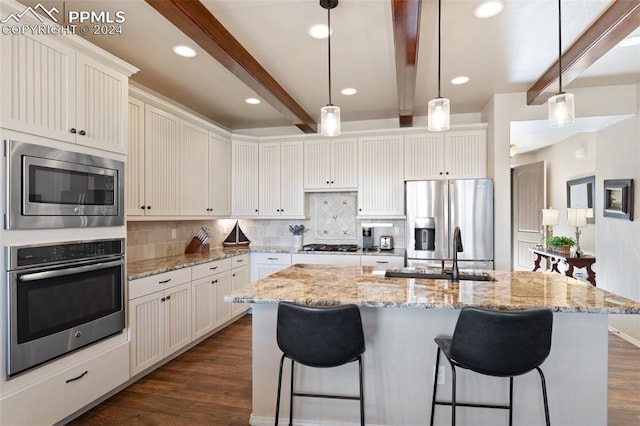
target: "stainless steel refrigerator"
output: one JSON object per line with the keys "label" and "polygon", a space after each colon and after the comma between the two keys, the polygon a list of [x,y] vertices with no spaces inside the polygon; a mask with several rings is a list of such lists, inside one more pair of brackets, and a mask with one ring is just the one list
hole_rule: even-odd
{"label": "stainless steel refrigerator", "polygon": [[453,246],[452,242],[453,232],[457,225],[460,229],[463,251],[458,253],[459,269],[476,270],[493,269],[494,252],[493,183],[490,179],[462,179],[456,180],[406,181],[406,216],[407,266],[423,266],[441,268],[444,262],[446,269],[450,268],[453,257]]}

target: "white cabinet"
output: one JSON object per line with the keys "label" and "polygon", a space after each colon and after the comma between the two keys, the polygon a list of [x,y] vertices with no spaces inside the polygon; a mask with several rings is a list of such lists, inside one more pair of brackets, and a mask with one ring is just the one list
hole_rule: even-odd
{"label": "white cabinet", "polygon": [[291,253],[263,253],[251,252],[251,281],[252,283],[290,266],[292,257]]}
{"label": "white cabinet", "polygon": [[486,177],[486,127],[476,129],[467,129],[453,130],[442,133],[411,133],[404,136],[405,144],[405,180],[447,179],[462,178],[481,178]]}
{"label": "white cabinet", "polygon": [[343,255],[339,254],[308,254],[292,253],[292,264],[307,264],[330,265],[337,265],[360,266],[360,255],[354,254],[347,254]]}
{"label": "white cabinet", "polygon": [[130,348],[130,372],[132,376],[146,369],[191,342],[191,268],[186,268],[178,270],[130,281],[129,286],[129,322],[131,343]]}
{"label": "white cabinet", "polygon": [[145,181],[144,177],[145,169],[145,145],[144,141],[145,119],[145,106],[143,102],[133,98],[129,98],[128,103],[128,152],[126,166],[126,216],[143,216],[146,210],[145,199]]}
{"label": "white cabinet", "polygon": [[377,269],[386,269],[396,267],[404,267],[404,256],[378,255],[361,255],[361,266],[371,266]]}
{"label": "white cabinet", "polygon": [[240,141],[233,140],[232,143],[232,203],[231,214],[235,217],[253,217],[258,216],[259,210],[258,199],[259,183],[258,185],[259,171],[259,153],[258,144],[254,142]]}
{"label": "white cabinet", "polygon": [[216,327],[230,318],[230,306],[226,309],[222,307],[222,312],[218,312],[219,299],[229,292],[230,286],[230,276],[229,272],[231,264],[230,258],[197,265],[192,268],[192,338],[195,339],[205,335]]}
{"label": "white cabinet", "polygon": [[128,76],[81,54],[53,37],[18,35],[4,35],[0,41],[5,60],[1,68],[0,84],[6,89],[0,101],[0,126],[23,132],[120,153],[126,153],[127,118],[126,114],[128,83]]}
{"label": "white cabinet", "polygon": [[[250,284],[249,255],[245,255],[237,256],[232,258],[231,273],[231,291],[235,291],[243,288]],[[231,309],[231,316],[233,317],[247,311],[249,308],[249,304],[243,303],[233,303]]]}
{"label": "white cabinet", "polygon": [[185,216],[204,216],[208,214],[209,209],[208,196],[209,184],[208,180],[209,158],[208,154],[209,146],[209,138],[208,131],[194,124],[181,120],[180,145],[181,154],[180,159],[180,215]]}
{"label": "white cabinet", "polygon": [[302,218],[305,214],[305,202],[303,182],[303,142],[298,141],[280,142],[260,143],[259,148],[259,217],[292,218]]}
{"label": "white cabinet", "polygon": [[230,189],[231,171],[231,143],[229,139],[209,131],[209,145],[208,188],[209,192],[208,215],[216,217],[229,217],[231,213]]}
{"label": "white cabinet", "polygon": [[358,185],[357,164],[357,138],[336,138],[334,139],[326,139],[308,140],[304,142],[304,191],[323,191],[356,190]]}
{"label": "white cabinet", "polygon": [[358,217],[404,217],[403,139],[402,135],[388,135],[359,137],[358,178]]}

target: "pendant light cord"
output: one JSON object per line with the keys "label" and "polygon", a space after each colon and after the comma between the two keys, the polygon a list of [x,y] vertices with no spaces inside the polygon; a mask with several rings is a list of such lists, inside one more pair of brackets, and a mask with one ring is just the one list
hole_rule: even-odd
{"label": "pendant light cord", "polygon": [[332,92],[331,87],[331,33],[331,29],[330,12],[331,8],[329,7],[327,8],[328,16],[328,30],[327,28],[328,34],[328,81],[329,101],[329,105],[332,105],[331,92]]}
{"label": "pendant light cord", "polygon": [[438,3],[438,98],[442,97],[441,96],[441,0],[439,0]]}
{"label": "pendant light cord", "polygon": [[558,52],[559,60],[558,58],[559,76],[559,93],[562,93],[562,34],[561,11],[561,0],[558,0],[558,26],[559,30],[558,35]]}

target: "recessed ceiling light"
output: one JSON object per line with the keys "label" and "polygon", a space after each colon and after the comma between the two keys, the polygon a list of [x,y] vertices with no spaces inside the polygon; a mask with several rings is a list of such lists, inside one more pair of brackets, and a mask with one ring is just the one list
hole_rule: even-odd
{"label": "recessed ceiling light", "polygon": [[348,96],[349,96],[353,95],[357,93],[357,90],[354,88],[346,88],[341,90],[341,94]]}
{"label": "recessed ceiling light", "polygon": [[329,33],[327,25],[323,24],[314,24],[308,28],[308,32],[311,37],[317,39],[325,39],[327,38]]}
{"label": "recessed ceiling light", "polygon": [[451,84],[456,85],[460,85],[468,83],[470,80],[470,78],[466,76],[460,76],[456,77],[451,80]]}
{"label": "recessed ceiling light", "polygon": [[259,99],[255,98],[248,98],[244,100],[246,101],[245,102],[249,104],[256,105],[261,103],[261,101]]}
{"label": "recessed ceiling light", "polygon": [[627,37],[619,42],[616,46],[619,47],[629,47],[633,46],[640,45],[640,35],[633,35]]}
{"label": "recessed ceiling light", "polygon": [[173,47],[173,50],[177,55],[190,58],[196,56],[196,51],[192,48],[188,46],[182,45],[178,45]]}
{"label": "recessed ceiling light", "polygon": [[492,17],[498,15],[504,8],[504,2],[501,0],[489,0],[483,2],[474,8],[473,13],[475,17],[483,19]]}

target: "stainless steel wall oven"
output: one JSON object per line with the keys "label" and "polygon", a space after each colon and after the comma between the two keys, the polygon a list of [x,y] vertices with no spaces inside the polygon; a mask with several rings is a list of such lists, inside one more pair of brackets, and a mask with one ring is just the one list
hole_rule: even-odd
{"label": "stainless steel wall oven", "polygon": [[7,374],[12,376],[50,360],[120,332],[125,328],[124,288],[125,283],[123,239],[61,243],[52,245],[9,247],[7,251],[7,289],[8,335]]}
{"label": "stainless steel wall oven", "polygon": [[116,160],[15,141],[5,141],[4,151],[6,171],[5,229],[66,228],[96,226],[124,226],[124,163]]}

